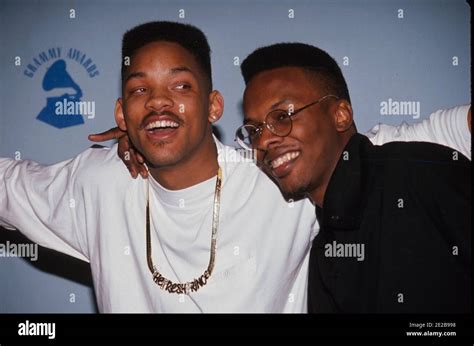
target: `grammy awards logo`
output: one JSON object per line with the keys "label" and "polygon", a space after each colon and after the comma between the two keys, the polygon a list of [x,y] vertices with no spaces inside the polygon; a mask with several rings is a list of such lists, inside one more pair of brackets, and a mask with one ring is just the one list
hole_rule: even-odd
{"label": "grammy awards logo", "polygon": [[42,80],[42,86],[43,90],[46,94],[46,103],[35,118],[45,123],[60,129],[72,126],[79,125],[84,123],[84,118],[91,119],[95,118],[95,101],[82,101],[83,93],[81,87],[76,83],[68,71],[68,63],[75,62],[80,64],[86,71],[87,75],[91,78],[99,75],[99,71],[93,61],[80,51],[76,49],[70,48],[63,59],[62,54],[62,48],[58,47],[49,49],[38,54],[26,68],[23,74],[32,79],[36,72],[44,65],[48,66]]}

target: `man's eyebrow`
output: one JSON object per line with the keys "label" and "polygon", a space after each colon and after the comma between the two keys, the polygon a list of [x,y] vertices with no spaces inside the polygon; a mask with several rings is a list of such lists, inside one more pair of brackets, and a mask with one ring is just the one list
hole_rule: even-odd
{"label": "man's eyebrow", "polygon": [[[287,102],[291,102],[291,100],[287,99],[283,99],[271,105],[271,106],[268,111],[272,111],[276,109],[283,104]],[[246,116],[244,120],[244,124],[251,123],[259,123],[255,120],[251,118],[253,117],[250,116]]]}
{"label": "man's eyebrow", "polygon": [[[177,67],[170,69],[169,74],[174,75],[183,72],[188,72],[194,75],[193,71],[187,67],[185,66],[180,66],[178,67]],[[126,78],[125,83],[127,83],[130,79],[137,78],[143,78],[147,76],[148,75],[144,72],[138,71],[137,72],[133,72],[129,74]]]}
{"label": "man's eyebrow", "polygon": [[183,72],[188,72],[194,75],[194,72],[189,68],[185,66],[181,66],[173,68],[172,68],[169,73],[173,75]]}
{"label": "man's eyebrow", "polygon": [[269,110],[273,110],[276,109],[283,104],[287,102],[292,102],[288,99],[285,99],[281,100],[271,105],[271,108],[270,106]]}
{"label": "man's eyebrow", "polygon": [[126,78],[125,83],[127,83],[130,79],[137,78],[142,78],[146,77],[146,74],[147,73],[138,71],[139,72],[133,72],[129,74]]}

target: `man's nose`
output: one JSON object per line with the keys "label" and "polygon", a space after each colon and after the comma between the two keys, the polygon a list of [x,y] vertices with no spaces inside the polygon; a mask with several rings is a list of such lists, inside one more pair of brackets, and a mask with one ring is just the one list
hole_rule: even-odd
{"label": "man's nose", "polygon": [[283,137],[279,136],[278,136],[271,131],[269,129],[266,125],[263,125],[262,132],[260,136],[257,141],[256,145],[257,149],[263,150],[266,151],[277,145],[281,144]]}
{"label": "man's nose", "polygon": [[152,110],[156,112],[159,112],[163,110],[163,109],[170,108],[174,105],[174,102],[168,92],[162,90],[158,90],[151,93],[145,105],[146,108]]}

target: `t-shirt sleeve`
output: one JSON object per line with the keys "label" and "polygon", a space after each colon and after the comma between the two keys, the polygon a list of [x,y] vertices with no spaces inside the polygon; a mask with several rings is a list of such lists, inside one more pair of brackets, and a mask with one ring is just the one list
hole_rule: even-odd
{"label": "t-shirt sleeve", "polygon": [[467,105],[459,106],[452,108],[439,110],[433,113],[427,118],[420,122],[410,125],[405,122],[398,126],[392,126],[379,123],[365,134],[375,145],[381,145],[388,142],[397,141],[419,141],[436,143],[456,149],[471,160],[471,134],[468,127],[467,116],[471,104]]}
{"label": "t-shirt sleeve", "polygon": [[101,149],[89,149],[72,159],[48,166],[27,160],[15,160],[7,158],[0,158],[0,225],[8,229],[17,229],[30,239],[42,246],[88,261],[85,212],[81,203],[83,191],[82,187],[84,179],[78,179],[84,168],[92,151]]}

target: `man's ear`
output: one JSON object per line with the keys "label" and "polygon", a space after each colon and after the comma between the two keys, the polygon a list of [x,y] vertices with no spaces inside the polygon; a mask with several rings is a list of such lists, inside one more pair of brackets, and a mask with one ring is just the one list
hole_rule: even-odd
{"label": "man's ear", "polygon": [[353,111],[350,103],[343,99],[337,101],[334,112],[334,118],[336,130],[339,132],[344,132],[351,128],[353,124]]}
{"label": "man's ear", "polygon": [[220,93],[219,91],[215,90],[209,94],[209,114],[208,119],[210,123],[214,123],[218,121],[221,117],[223,113],[224,107],[224,101],[223,97]]}
{"label": "man's ear", "polygon": [[115,109],[115,120],[118,127],[123,131],[127,131],[126,123],[124,117],[123,111],[122,98],[118,98],[116,102]]}

